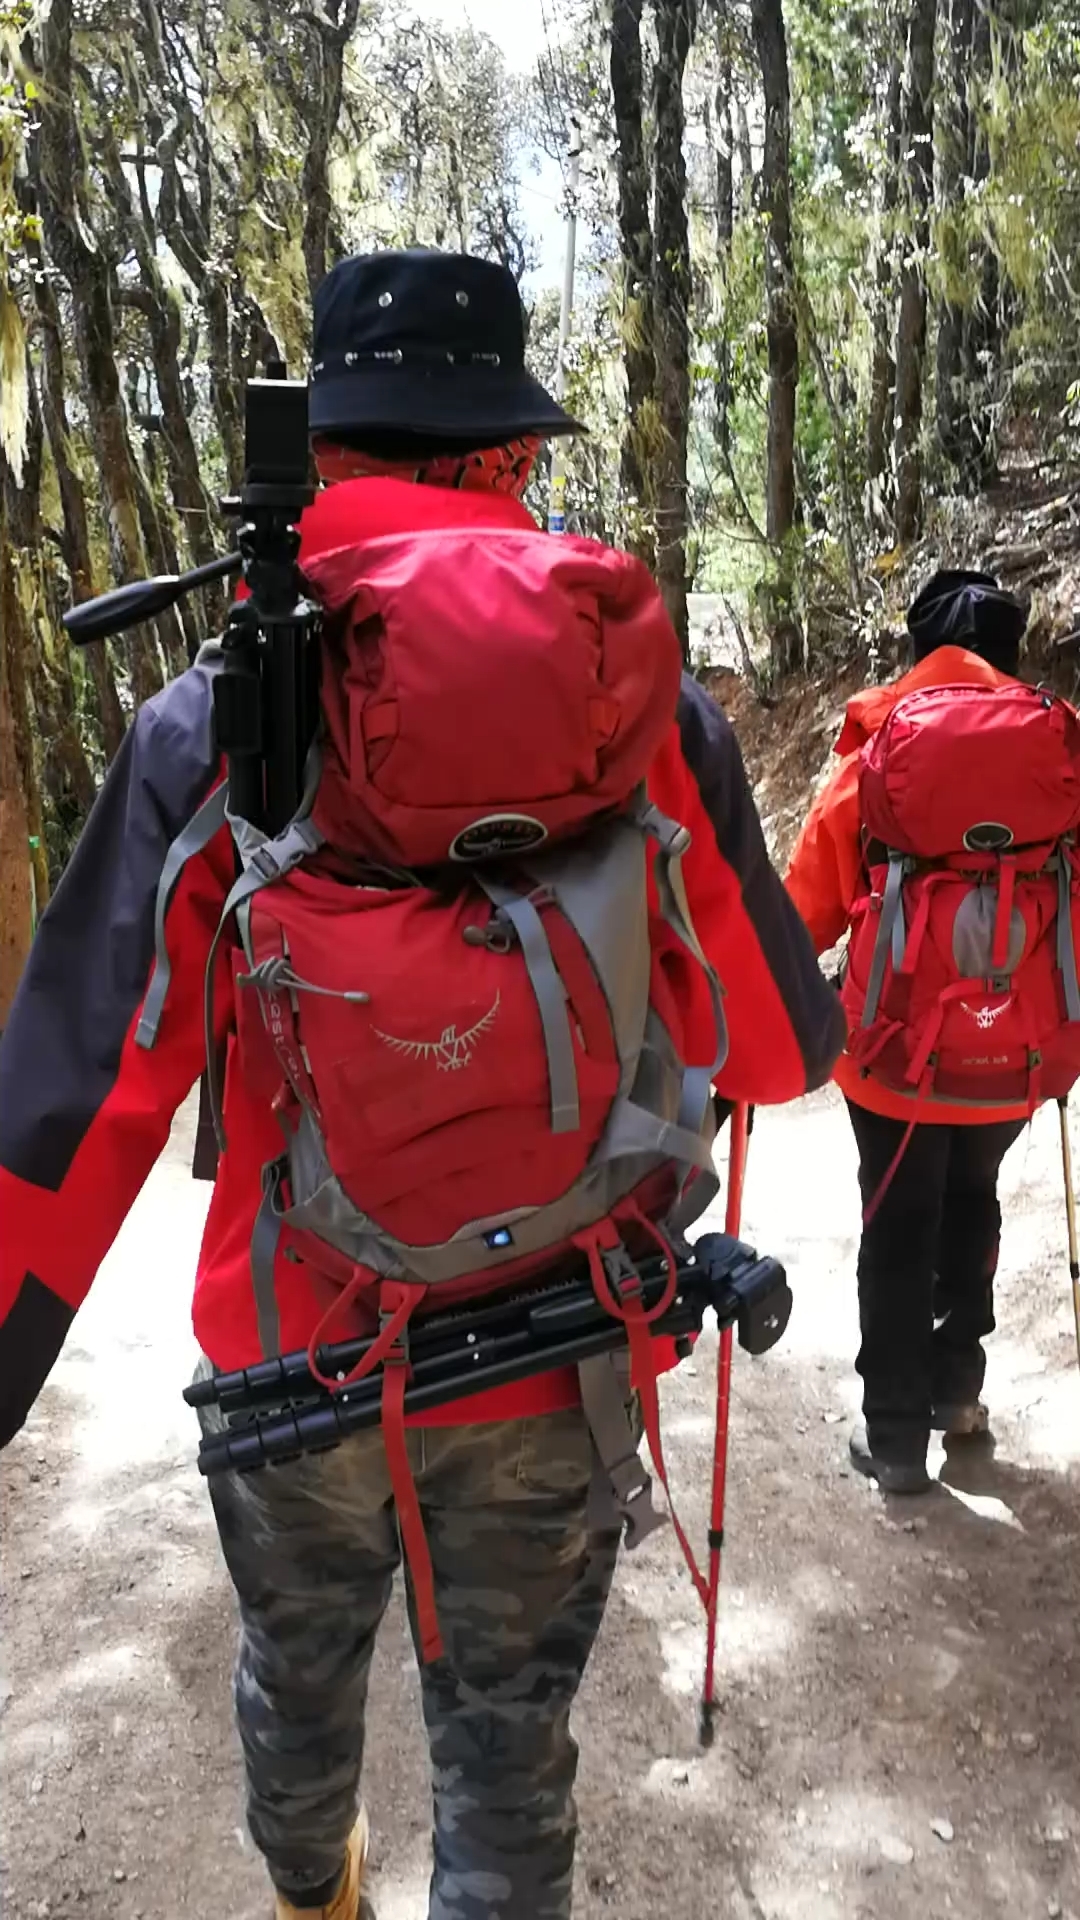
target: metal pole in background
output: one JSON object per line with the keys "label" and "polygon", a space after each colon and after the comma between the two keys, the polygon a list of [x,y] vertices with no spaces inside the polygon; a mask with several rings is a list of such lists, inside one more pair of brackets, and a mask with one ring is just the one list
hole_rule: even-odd
{"label": "metal pole in background", "polygon": [[[560,310],[555,395],[560,404],[564,401],[566,356],[572,326],[576,256],[577,199],[580,176],[581,140],[578,126],[572,122],[568,150],[564,274]],[[563,439],[553,442],[551,458],[548,533],[564,533],[566,529],[565,512],[566,465]]]}

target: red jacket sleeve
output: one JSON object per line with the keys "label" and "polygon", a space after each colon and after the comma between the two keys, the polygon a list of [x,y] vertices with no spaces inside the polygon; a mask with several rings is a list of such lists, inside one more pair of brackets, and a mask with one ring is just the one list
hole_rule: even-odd
{"label": "red jacket sleeve", "polygon": [[691,845],[683,859],[684,882],[698,937],[724,988],[729,1052],[715,1085],[723,1098],[761,1104],[786,1102],[826,1082],[846,1039],[846,1025],[839,999],[820,973],[808,933],[770,862],[734,732],[717,704],[687,675],[680,696],[677,724],[649,776],[649,793],[662,810],[690,829]]}
{"label": "red jacket sleeve", "polygon": [[[120,749],[38,933],[0,1047],[0,1446],[20,1428],[62,1345],[72,1318],[166,1140],[175,1111],[204,1066],[203,981],[208,952],[232,875],[232,850],[227,828],[181,871],[166,916],[165,930],[172,975],[156,1046],[147,1051],[135,1044],[135,1026],[155,960],[154,915],[159,881],[168,849],[220,776],[210,728],[210,681],[204,669],[195,667],[142,709]],[[226,1022],[228,986],[222,969],[218,1025]]]}
{"label": "red jacket sleeve", "polygon": [[815,800],[796,843],[785,878],[786,888],[807,926],[816,949],[820,954],[836,944],[846,930],[861,881],[861,852],[858,778],[860,755],[854,752],[843,760]]}

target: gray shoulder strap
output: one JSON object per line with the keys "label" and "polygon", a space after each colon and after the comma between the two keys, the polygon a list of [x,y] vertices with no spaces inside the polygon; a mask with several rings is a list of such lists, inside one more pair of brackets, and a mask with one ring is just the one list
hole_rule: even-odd
{"label": "gray shoulder strap", "polygon": [[541,1019],[547,1057],[553,1134],[576,1132],[581,1124],[575,1059],[565,993],[540,916],[531,900],[482,875],[477,875],[481,887],[514,928],[519,940]]}
{"label": "gray shoulder strap", "polygon": [[280,1354],[280,1329],[274,1282],[275,1260],[283,1222],[278,1200],[282,1176],[281,1162],[272,1162],[263,1169],[261,1203],[255,1220],[250,1248],[250,1263],[260,1342],[264,1358],[274,1358]]}
{"label": "gray shoulder strap", "polygon": [[905,856],[890,851],[888,873],[883,899],[880,920],[872,957],[865,1002],[860,1024],[863,1030],[868,1029],[876,1018],[884,979],[886,963],[891,948],[894,970],[898,970],[903,958],[906,944],[903,910],[902,889],[906,868]]}
{"label": "gray shoulder strap", "polygon": [[203,850],[225,822],[228,793],[226,783],[222,782],[207,798],[168,849],[157,888],[154,917],[155,963],[135,1035],[136,1045],[145,1050],[152,1049],[155,1043],[171,978],[171,966],[165,936],[165,919],[174,888],[186,863]]}
{"label": "gray shoulder strap", "polygon": [[702,1126],[713,1081],[725,1064],[729,1046],[722,985],[698,939],[686,893],[681,861],[692,840],[689,831],[666,816],[655,806],[647,802],[638,808],[635,817],[641,827],[658,845],[655,868],[661,911],[667,924],[700,965],[709,986],[716,1033],[716,1056],[710,1067],[688,1068],[684,1074],[679,1115],[680,1126],[694,1131]]}
{"label": "gray shoulder strap", "polygon": [[1077,974],[1077,963],[1072,921],[1072,903],[1071,892],[1072,866],[1067,845],[1059,845],[1057,852],[1058,872],[1057,946],[1057,964],[1061,973],[1068,1020],[1072,1022],[1080,1021],[1080,985]]}

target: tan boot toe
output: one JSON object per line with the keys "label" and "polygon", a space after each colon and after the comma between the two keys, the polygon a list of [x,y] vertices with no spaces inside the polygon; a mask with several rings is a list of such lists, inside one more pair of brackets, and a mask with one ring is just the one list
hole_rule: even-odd
{"label": "tan boot toe", "polygon": [[331,1900],[319,1908],[297,1908],[280,1893],[276,1896],[275,1920],[357,1920],[360,1915],[362,1886],[369,1845],[369,1829],[366,1811],[362,1808],[348,1841],[343,1875]]}

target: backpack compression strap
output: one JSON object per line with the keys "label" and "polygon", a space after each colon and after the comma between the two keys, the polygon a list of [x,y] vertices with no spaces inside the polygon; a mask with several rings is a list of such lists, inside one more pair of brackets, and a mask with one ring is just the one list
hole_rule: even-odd
{"label": "backpack compression strap", "polygon": [[647,1311],[642,1302],[640,1277],[612,1218],[576,1237],[576,1244],[586,1252],[597,1298],[608,1314],[625,1324],[635,1386],[640,1396],[645,1433],[652,1462],[665,1493],[673,1528],[699,1599],[707,1609],[709,1602],[709,1586],[699,1567],[687,1535],[674,1506],[662,1443],[655,1350],[650,1325],[672,1302],[677,1284],[677,1267],[673,1251],[658,1228],[635,1209],[636,1222],[656,1241],[667,1258],[668,1284],[657,1303]]}
{"label": "backpack compression strap", "polygon": [[873,952],[865,1002],[860,1025],[864,1030],[873,1025],[877,1015],[887,960],[891,949],[894,973],[899,971],[904,959],[906,936],[903,911],[902,888],[909,864],[904,855],[890,850],[887,878],[882,902],[880,920]]}

